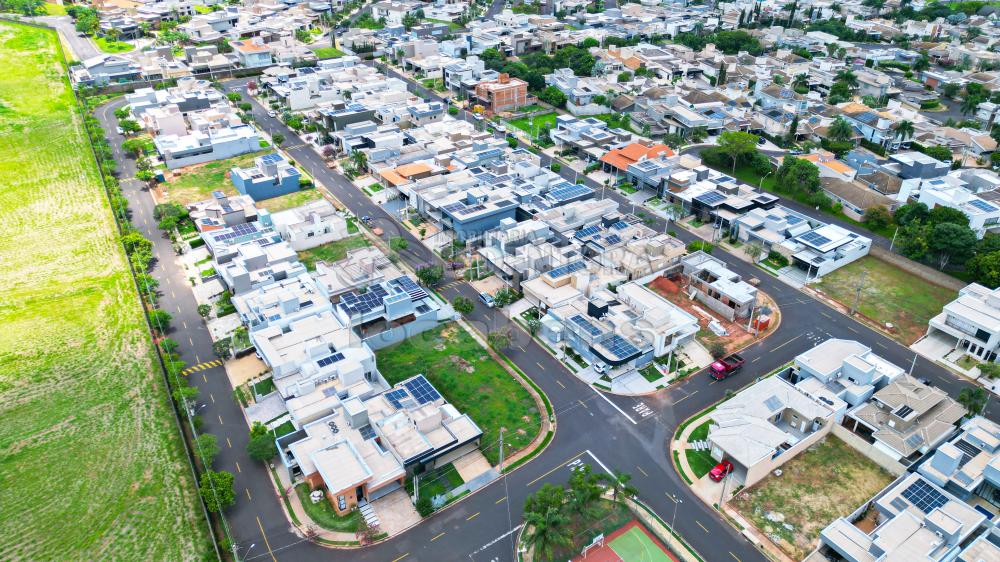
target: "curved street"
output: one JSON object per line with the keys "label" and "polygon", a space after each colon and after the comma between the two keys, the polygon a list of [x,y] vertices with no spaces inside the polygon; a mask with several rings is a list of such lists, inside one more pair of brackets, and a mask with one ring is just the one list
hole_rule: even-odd
{"label": "curved street", "polygon": [[[222,368],[214,367],[191,375],[191,382],[201,389],[199,412],[205,421],[204,431],[215,434],[223,446],[216,465],[236,476],[237,503],[225,515],[243,559],[400,561],[437,560],[514,560],[513,545],[525,497],[546,482],[564,485],[574,460],[630,473],[642,499],[669,522],[676,505],[670,496],[682,498],[676,521],[677,530],[707,560],[765,561],[766,557],[689,491],[672,466],[667,454],[668,442],[680,422],[762,375],[790,361],[794,356],[831,337],[859,340],[898,365],[909,365],[914,356],[907,348],[822,304],[720,249],[715,252],[742,276],[760,278],[760,288],[776,299],[784,319],[776,331],[744,352],[748,365],[739,377],[718,383],[699,373],[650,397],[632,398],[606,395],[583,383],[518,327],[507,355],[548,395],[556,412],[558,431],[548,448],[534,460],[386,542],[359,550],[331,550],[302,538],[291,530],[265,467],[246,456],[248,429]],[[152,217],[153,199],[134,178],[135,160],[124,158],[112,111],[125,102],[119,98],[96,112],[120,162],[123,192],[130,199],[134,224],[153,242],[158,264],[153,274],[160,280],[162,308],[174,315],[172,337],[181,344],[184,359],[190,366],[213,359],[211,341],[169,241],[160,234]],[[435,255],[339,173],[331,170],[317,153],[252,99],[254,120],[261,129],[286,136],[285,151],[328,192],[358,216],[370,215],[385,232],[382,237],[403,236],[410,245],[400,256],[413,267],[439,261]],[[954,396],[967,384],[938,366],[919,358],[915,372]],[[468,319],[483,332],[510,323],[501,312],[478,306]],[[447,279],[442,294],[449,299],[461,294],[479,302],[471,285]],[[632,203],[614,189],[604,194],[620,203],[624,212]],[[428,99],[439,97],[408,80],[412,91]],[[245,79],[226,82],[225,88],[244,93]],[[688,243],[696,237],[680,229],[677,236]],[[656,217],[650,226],[661,231],[668,226]],[[560,174],[572,180],[573,171],[564,166]],[[601,187],[587,177],[587,184],[601,192]],[[986,416],[1000,419],[993,407]],[[473,120],[464,111],[458,117]]]}

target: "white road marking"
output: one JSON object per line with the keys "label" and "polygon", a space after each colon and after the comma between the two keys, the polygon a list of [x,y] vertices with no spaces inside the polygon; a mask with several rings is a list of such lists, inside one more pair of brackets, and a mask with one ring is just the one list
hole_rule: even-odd
{"label": "white road marking", "polygon": [[637,425],[637,421],[635,420],[615,404],[601,392],[592,386],[591,387],[592,390],[609,404],[616,410],[620,413],[634,425]]}

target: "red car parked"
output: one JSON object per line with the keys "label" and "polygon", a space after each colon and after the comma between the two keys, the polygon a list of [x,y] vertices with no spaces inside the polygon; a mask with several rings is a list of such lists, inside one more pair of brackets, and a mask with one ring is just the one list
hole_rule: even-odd
{"label": "red car parked", "polygon": [[727,460],[724,460],[713,467],[709,473],[710,479],[714,481],[719,482],[734,470],[733,463]]}

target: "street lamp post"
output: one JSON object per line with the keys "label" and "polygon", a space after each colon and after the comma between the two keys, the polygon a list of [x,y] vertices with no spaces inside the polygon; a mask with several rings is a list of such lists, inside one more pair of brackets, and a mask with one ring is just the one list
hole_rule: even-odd
{"label": "street lamp post", "polygon": [[683,501],[672,494],[672,498],[675,502],[675,507],[672,519],[671,526],[671,532],[676,534],[675,525],[677,510],[679,504]]}
{"label": "street lamp post", "polygon": [[762,186],[763,182],[770,174],[774,172],[774,170],[771,170],[761,178],[761,179],[758,186],[758,192],[762,192],[763,190]]}

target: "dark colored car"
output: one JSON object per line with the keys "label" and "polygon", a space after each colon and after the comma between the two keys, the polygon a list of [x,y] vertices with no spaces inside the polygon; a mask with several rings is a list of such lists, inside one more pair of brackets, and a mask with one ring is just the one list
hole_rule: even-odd
{"label": "dark colored car", "polygon": [[724,478],[732,472],[734,468],[732,463],[728,460],[724,460],[713,467],[709,473],[710,479],[716,482],[720,482]]}

